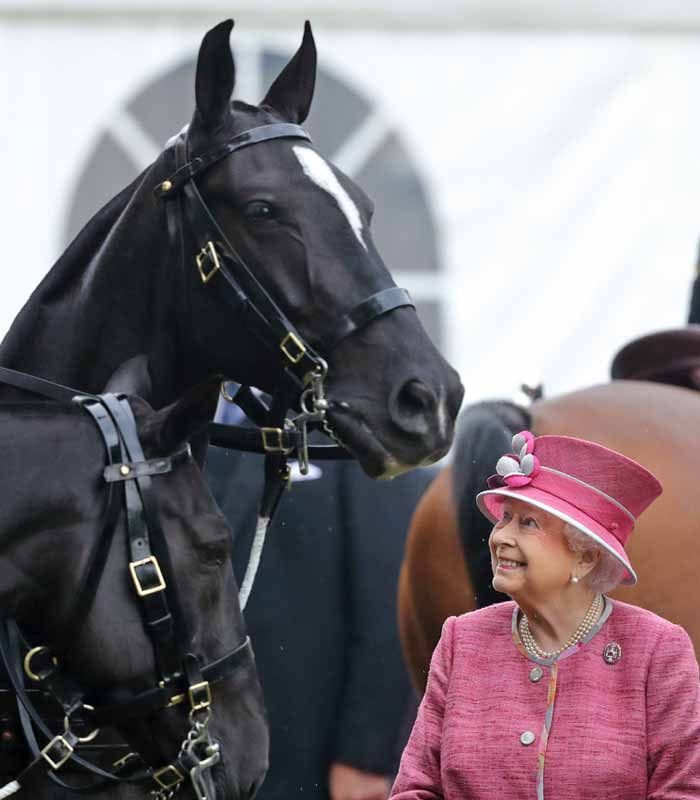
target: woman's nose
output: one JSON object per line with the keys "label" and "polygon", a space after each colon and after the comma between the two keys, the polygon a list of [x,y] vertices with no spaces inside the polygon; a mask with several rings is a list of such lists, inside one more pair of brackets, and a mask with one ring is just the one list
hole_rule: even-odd
{"label": "woman's nose", "polygon": [[494,527],[490,538],[492,545],[494,548],[501,544],[507,544],[514,545],[514,540],[511,531],[512,525],[509,523],[500,527]]}

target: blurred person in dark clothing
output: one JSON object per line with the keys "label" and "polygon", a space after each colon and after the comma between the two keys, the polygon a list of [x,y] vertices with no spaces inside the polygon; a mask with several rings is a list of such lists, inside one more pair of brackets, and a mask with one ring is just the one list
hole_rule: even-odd
{"label": "blurred person in dark clothing", "polygon": [[[283,497],[264,547],[259,570],[245,613],[266,702],[270,726],[270,769],[257,798],[264,800],[288,800],[293,797],[338,800],[385,800],[416,705],[398,641],[396,598],[398,575],[411,513],[435,472],[420,469],[388,482],[371,481],[353,461],[330,461],[312,464],[308,476],[302,476],[294,463],[292,490]],[[214,495],[234,531],[233,562],[239,585],[245,571],[256,523],[263,478],[263,457],[210,447],[207,459],[207,476]],[[222,406],[218,421],[240,423],[240,413],[235,406]]]}

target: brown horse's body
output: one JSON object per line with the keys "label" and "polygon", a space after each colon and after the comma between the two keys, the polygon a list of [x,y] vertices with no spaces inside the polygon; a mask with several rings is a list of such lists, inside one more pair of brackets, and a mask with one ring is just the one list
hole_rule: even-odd
{"label": "brown horse's body", "polygon": [[[612,596],[649,609],[686,628],[700,657],[700,598],[697,589],[700,566],[700,441],[696,433],[700,428],[700,395],[690,390],[653,383],[622,381],[590,388],[561,397],[535,402],[530,409],[533,433],[571,435],[601,443],[640,462],[659,477],[665,492],[641,517],[627,548],[640,580],[637,585],[616,590]],[[424,496],[412,519],[399,584],[399,622],[406,656],[415,685],[423,691],[431,653],[438,640],[445,617],[475,609],[474,589],[468,574],[457,523],[451,468],[447,468],[437,477]]]}

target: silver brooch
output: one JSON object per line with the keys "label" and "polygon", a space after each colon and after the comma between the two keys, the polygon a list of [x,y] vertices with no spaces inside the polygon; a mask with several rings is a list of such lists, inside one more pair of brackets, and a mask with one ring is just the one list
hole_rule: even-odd
{"label": "silver brooch", "polygon": [[620,660],[622,651],[620,645],[616,642],[611,642],[606,645],[603,651],[603,658],[606,663],[611,665],[616,663]]}

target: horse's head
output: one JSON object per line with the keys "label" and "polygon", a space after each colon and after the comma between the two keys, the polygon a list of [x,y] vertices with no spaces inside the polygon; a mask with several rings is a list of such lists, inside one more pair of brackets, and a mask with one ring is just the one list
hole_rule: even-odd
{"label": "horse's head", "polygon": [[[211,387],[155,413],[140,399],[130,399],[145,457],[158,468],[175,452],[170,471],[150,477],[152,507],[165,535],[159,550],[151,515],[148,522],[151,544],[163,574],[165,590],[148,595],[148,590],[159,583],[151,563],[130,572],[129,530],[123,510],[108,548],[103,551],[108,489],[102,479],[106,453],[96,427],[87,414],[43,412],[28,419],[12,451],[24,463],[23,476],[31,474],[36,482],[19,479],[3,520],[1,598],[5,613],[14,613],[35,644],[46,644],[57,654],[60,668],[85,689],[86,701],[105,712],[130,745],[155,768],[172,764],[191,725],[186,687],[179,703],[140,712],[132,700],[148,690],[156,690],[170,656],[170,644],[156,649],[146,631],[145,617],[157,618],[159,598],[164,597],[174,618],[177,651],[196,655],[211,689],[211,736],[220,743],[221,761],[206,778],[218,798],[250,798],[261,782],[267,766],[267,733],[261,694],[254,662],[246,640],[230,558],[231,532],[213,500],[201,474],[182,444],[207,423],[213,413]],[[229,671],[217,681],[207,666],[236,651]],[[90,589],[84,583],[93,563],[99,563],[102,551],[107,557]],[[187,779],[178,797],[195,798]],[[118,480],[110,485],[122,504],[123,487]],[[44,457],[46,442],[55,442],[50,461]],[[172,684],[167,698],[183,693],[183,687]],[[163,780],[171,781],[175,773],[168,769]],[[164,637],[163,620],[154,625]],[[145,603],[155,604],[144,618]],[[146,596],[137,597],[139,586]]]}
{"label": "horse's head", "polygon": [[[373,206],[359,187],[315,150],[309,140],[295,137],[276,137],[236,151],[201,173],[196,183],[224,235],[301,336],[328,362],[329,423],[370,475],[391,477],[405,469],[437,460],[448,450],[463,391],[458,377],[430,341],[412,307],[394,307],[386,313],[362,306],[368,316],[347,335],[338,337],[338,322],[394,283],[373,243],[370,228]],[[206,34],[199,53],[196,78],[196,110],[187,134],[189,159],[206,156],[245,131],[271,125],[303,123],[309,110],[315,84],[316,50],[308,23],[300,49],[279,75],[258,107],[231,100],[236,74],[228,40],[232,24],[225,21]],[[185,248],[194,346],[198,348],[201,364],[224,370],[236,380],[270,390],[279,377],[281,353],[265,351],[238,320],[233,320],[224,295],[233,291],[220,274],[203,284],[194,265],[195,251]]]}

